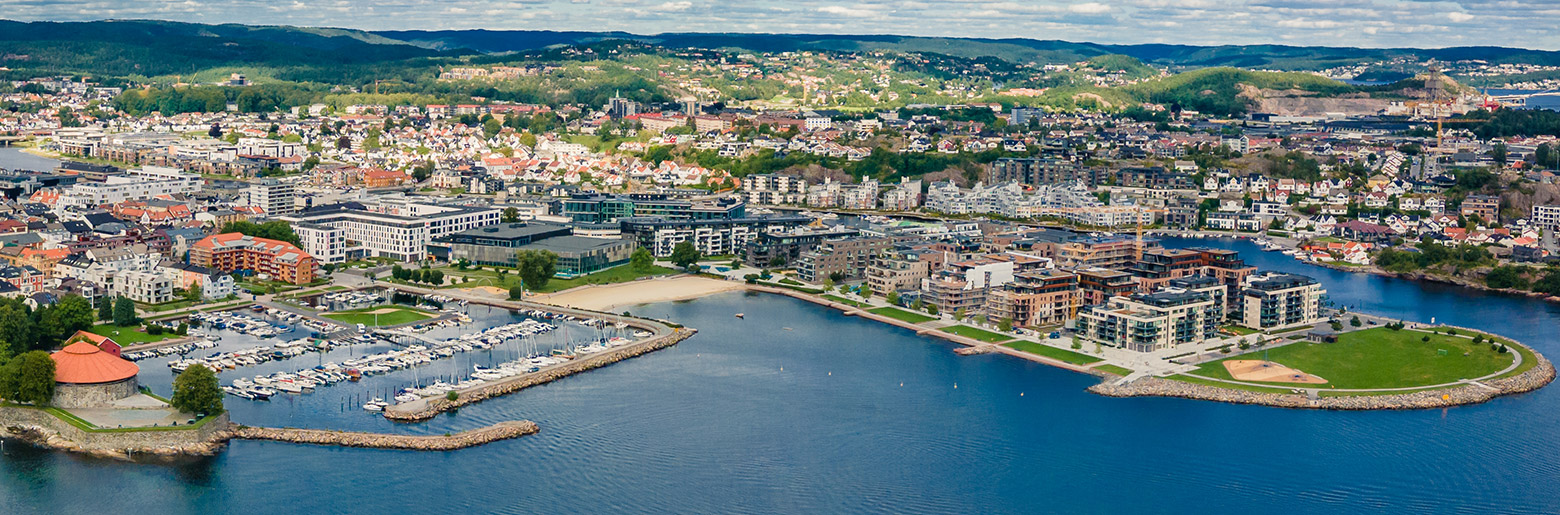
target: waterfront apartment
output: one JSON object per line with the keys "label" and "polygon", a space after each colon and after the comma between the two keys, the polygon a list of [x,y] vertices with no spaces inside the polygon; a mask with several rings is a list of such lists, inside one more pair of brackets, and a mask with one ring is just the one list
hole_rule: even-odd
{"label": "waterfront apartment", "polygon": [[861,278],[875,256],[907,237],[883,237],[858,237],[828,240],[823,242],[814,250],[802,252],[797,260],[796,268],[799,278],[806,282],[817,283],[837,275],[844,278]]}
{"label": "waterfront apartment", "polygon": [[782,230],[761,232],[744,246],[745,256],[743,261],[758,267],[766,267],[785,266],[794,263],[806,251],[812,250],[825,240],[844,238],[857,235],[857,229],[841,227],[833,227],[819,228],[802,226],[786,228]]}
{"label": "waterfront apartment", "polygon": [[1016,327],[1033,327],[1058,326],[1066,322],[1079,300],[1078,275],[1054,269],[1045,269],[1016,274],[1013,281],[991,290],[986,297],[986,314],[996,320],[1008,319]]}
{"label": "waterfront apartment", "polygon": [[1151,352],[1171,348],[1177,345],[1201,342],[1217,336],[1224,314],[1217,302],[1207,293],[1195,291],[1166,291],[1156,293],[1113,297],[1103,304],[1085,307],[1079,312],[1075,329],[1078,336],[1088,341],[1139,352]]}
{"label": "waterfront apartment", "polygon": [[1072,271],[1079,276],[1079,284],[1081,304],[1086,305],[1102,304],[1112,297],[1130,295],[1137,291],[1137,282],[1133,274],[1116,270],[1095,267],[1081,268]]}
{"label": "waterfront apartment", "polygon": [[942,263],[943,252],[920,245],[908,247],[903,246],[887,249],[874,256],[865,271],[867,282],[873,291],[886,293],[892,291],[917,290],[924,279],[930,277],[931,271]]}
{"label": "waterfront apartment", "polygon": [[808,224],[812,219],[804,216],[792,215],[697,220],[687,219],[671,219],[659,217],[632,217],[619,219],[621,234],[632,239],[641,247],[648,249],[657,257],[669,257],[677,244],[686,241],[691,242],[702,255],[729,255],[744,251],[749,242],[754,241],[762,232],[781,231]]}
{"label": "waterfront apartment", "polygon": [[1326,292],[1316,280],[1302,275],[1278,273],[1269,273],[1251,277],[1241,292],[1243,299],[1239,318],[1243,326],[1255,329],[1266,330],[1291,327],[1316,323],[1322,319],[1322,307],[1326,299]]}
{"label": "waterfront apartment", "polygon": [[226,233],[209,236],[192,245],[190,251],[190,262],[195,265],[230,273],[238,271],[247,271],[270,276],[273,280],[295,284],[307,284],[314,280],[317,269],[317,263],[314,257],[290,243],[264,238],[258,238],[238,233]]}

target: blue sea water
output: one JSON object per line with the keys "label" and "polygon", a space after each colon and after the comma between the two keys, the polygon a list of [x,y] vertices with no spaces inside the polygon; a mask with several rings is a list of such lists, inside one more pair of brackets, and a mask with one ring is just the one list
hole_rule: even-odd
{"label": "blue sea water", "polygon": [[[1554,388],[1456,409],[1366,413],[1305,411],[1159,398],[1113,399],[1087,394],[1091,377],[996,355],[956,356],[950,344],[786,297],[733,292],[691,301],[628,308],[637,314],[664,317],[701,329],[698,335],[674,347],[467,408],[421,425],[393,425],[332,404],[247,406],[235,399],[234,419],[245,424],[284,420],[300,425],[438,434],[517,418],[539,422],[540,434],[455,452],[425,453],[237,442],[219,456],[167,466],[96,460],[9,443],[0,457],[0,511],[7,513],[119,512],[132,513],[1081,513],[1560,513],[1559,395]],[[1560,308],[1537,300],[1319,269],[1238,241],[1172,240],[1168,244],[1233,247],[1259,266],[1311,274],[1325,282],[1335,301],[1391,316],[1484,328],[1517,338],[1552,356],[1560,355],[1554,331]]]}

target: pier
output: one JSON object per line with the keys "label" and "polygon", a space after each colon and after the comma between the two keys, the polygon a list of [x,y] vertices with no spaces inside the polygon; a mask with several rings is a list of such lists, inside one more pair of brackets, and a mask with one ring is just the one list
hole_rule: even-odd
{"label": "pier", "polygon": [[456,450],[537,433],[540,427],[534,422],[522,420],[501,422],[484,428],[446,435],[404,435],[291,428],[237,427],[228,432],[227,436],[234,439],[274,441],[304,444],[383,449],[430,451],[443,451]]}

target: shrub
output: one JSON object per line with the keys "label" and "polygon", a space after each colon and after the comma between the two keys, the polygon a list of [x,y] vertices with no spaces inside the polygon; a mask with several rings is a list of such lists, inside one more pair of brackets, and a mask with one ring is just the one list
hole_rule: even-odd
{"label": "shrub", "polygon": [[147,334],[156,336],[157,335],[162,335],[165,331],[165,327],[159,324],[148,324],[145,329]]}
{"label": "shrub", "polygon": [[1430,338],[1427,334],[1426,336],[1422,337],[1422,341],[1427,343],[1430,342]]}
{"label": "shrub", "polygon": [[454,391],[449,391],[446,395],[446,399],[450,401],[454,401],[458,400],[459,396],[458,392]]}

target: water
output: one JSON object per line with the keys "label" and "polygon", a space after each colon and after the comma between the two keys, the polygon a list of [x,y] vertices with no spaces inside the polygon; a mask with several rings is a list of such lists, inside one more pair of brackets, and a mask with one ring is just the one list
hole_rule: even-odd
{"label": "water", "polygon": [[[120,463],[8,445],[0,464],[0,504],[9,513],[101,511],[191,513],[626,513],[1003,513],[1238,512],[1329,513],[1560,513],[1560,431],[1554,421],[1560,402],[1555,387],[1479,405],[1443,410],[1367,413],[1299,411],[1162,398],[1110,399],[1085,393],[1091,377],[995,355],[955,356],[950,344],[785,297],[733,292],[694,301],[630,308],[636,313],[681,321],[702,331],[677,346],[485,403],[419,425],[386,425],[368,414],[324,406],[247,406],[248,401],[230,400],[237,421],[438,433],[515,419],[535,420],[543,428],[539,434],[456,452],[428,454],[235,441],[222,455],[169,467]],[[1387,315],[1485,328],[1517,338],[1552,356],[1560,353],[1552,335],[1560,308],[1535,300],[1324,270],[1240,242],[1172,239],[1171,243],[1232,247],[1263,268],[1309,273],[1326,283],[1334,300]]]}
{"label": "water", "polygon": [[59,166],[60,161],[53,159],[28,154],[15,147],[0,147],[0,169],[11,170],[51,171]]}
{"label": "water", "polygon": [[[1539,109],[1560,110],[1560,95],[1551,94],[1530,97],[1527,101],[1525,108],[1530,109]],[[1481,89],[1483,93],[1489,95],[1506,95],[1536,93],[1534,90],[1500,89],[1494,88]]]}

